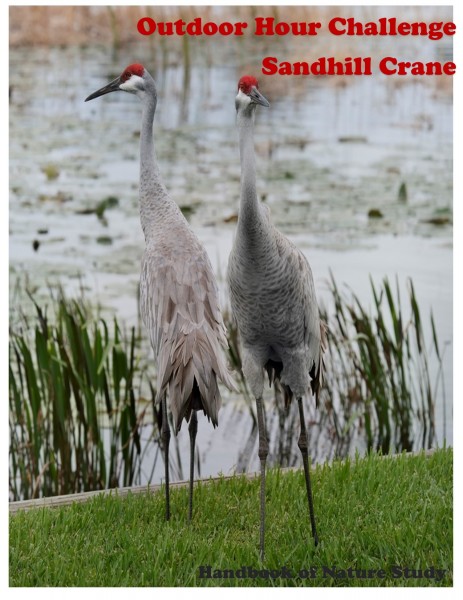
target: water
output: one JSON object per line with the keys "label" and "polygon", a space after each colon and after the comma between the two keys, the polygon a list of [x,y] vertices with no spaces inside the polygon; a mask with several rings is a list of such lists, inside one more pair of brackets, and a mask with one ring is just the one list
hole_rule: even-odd
{"label": "water", "polygon": [[[436,414],[438,443],[452,443],[452,106],[449,91],[429,78],[411,81],[379,77],[340,79],[261,78],[261,89],[271,102],[271,109],[257,109],[256,141],[259,194],[270,208],[273,220],[306,254],[311,263],[321,304],[329,302],[326,282],[331,268],[338,283],[350,286],[364,303],[370,302],[369,275],[378,283],[383,277],[397,278],[404,296],[407,278],[412,277],[425,322],[432,307],[441,344],[446,346],[444,362],[446,420],[440,392]],[[140,105],[136,99],[120,92],[85,104],[84,98],[117,74],[132,59],[125,56],[110,58],[103,48],[12,50],[10,54],[12,97],[10,108],[10,282],[25,278],[43,301],[48,297],[47,284],[60,282],[71,295],[83,284],[87,296],[130,325],[138,321],[136,297],[143,240],[137,206]],[[163,176],[173,198],[188,210],[188,218],[206,247],[218,276],[224,306],[227,302],[224,275],[234,233],[239,194],[239,164],[234,112],[235,84],[249,62],[242,52],[228,51],[224,42],[216,53],[195,54],[188,74],[180,61],[172,60],[165,70],[153,72],[160,85],[155,134]],[[221,421],[228,424],[214,432],[200,419],[198,441],[202,457],[202,475],[230,472],[252,426],[245,409],[237,426],[230,417],[237,410],[226,407]],[[81,211],[93,209],[106,197],[117,198],[117,205],[105,211],[103,220]],[[375,220],[368,217],[369,210],[378,209],[384,217]],[[24,301],[10,286],[14,307]],[[408,198],[403,203],[397,195],[403,182]],[[187,434],[185,426],[179,444],[186,452]],[[443,220],[440,226],[426,222],[437,217]],[[144,56],[139,47],[133,55]]]}

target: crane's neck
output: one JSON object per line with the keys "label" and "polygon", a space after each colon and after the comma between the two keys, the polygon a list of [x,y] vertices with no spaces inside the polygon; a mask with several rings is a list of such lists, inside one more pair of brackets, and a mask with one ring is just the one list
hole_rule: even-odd
{"label": "crane's neck", "polygon": [[172,202],[169,197],[165,186],[162,180],[155,152],[153,136],[153,123],[157,100],[156,90],[154,80],[150,77],[147,81],[145,92],[142,98],[143,104],[140,143],[140,216],[142,228],[146,236],[159,219],[168,209],[168,205]]}
{"label": "crane's neck", "polygon": [[238,111],[237,124],[239,135],[241,174],[241,194],[237,233],[237,240],[240,245],[247,245],[248,251],[252,247],[259,247],[262,242],[262,236],[266,232],[264,209],[257,197],[256,184],[256,171],[254,141],[254,109],[248,109]]}
{"label": "crane's neck", "polygon": [[241,170],[241,192],[240,213],[239,218],[242,223],[249,223],[258,218],[259,204],[256,188],[256,171],[254,141],[254,119],[253,115],[250,111],[243,113],[239,112],[237,118],[237,123],[239,135],[240,156]]}

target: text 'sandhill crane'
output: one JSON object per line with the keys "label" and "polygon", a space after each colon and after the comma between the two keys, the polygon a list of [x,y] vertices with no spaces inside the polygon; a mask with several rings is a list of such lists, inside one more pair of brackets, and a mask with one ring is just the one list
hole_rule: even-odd
{"label": "text 'sandhill crane'", "polygon": [[226,365],[224,355],[227,345],[224,325],[219,306],[217,285],[208,256],[175,202],[171,199],[161,178],[153,144],[153,122],[157,101],[155,81],[141,64],[131,64],[119,77],[86,98],[86,102],[110,92],[123,91],[137,95],[143,104],[140,144],[140,219],[145,238],[145,249],[142,261],[140,288],[140,308],[143,321],[149,333],[158,369],[158,397],[162,404],[162,437],[165,453],[166,519],[170,518],[169,485],[169,463],[168,459],[170,432],[167,416],[166,395],[168,391],[175,432],[179,431],[184,418],[188,421],[191,446],[189,516],[191,520],[194,465],[194,452],[197,427],[197,410],[203,410],[215,427],[218,423],[218,414],[221,403],[218,379],[233,390],[234,385]]}
{"label": "text 'sandhill crane'", "polygon": [[279,378],[288,404],[294,395],[298,401],[301,427],[298,445],[302,455],[313,538],[318,543],[314,514],[308,459],[308,444],[303,405],[303,399],[310,387],[317,400],[323,376],[323,354],[326,342],[325,326],[320,320],[311,269],[304,255],[271,224],[267,208],[257,199],[254,145],[253,137],[255,110],[258,105],[269,107],[269,103],[258,90],[257,80],[249,75],[240,79],[236,98],[237,124],[239,135],[241,170],[241,197],[236,236],[229,261],[228,274],[232,310],[240,334],[242,349],[243,372],[256,399],[259,436],[259,456],[261,463],[261,509],[260,548],[262,560],[264,555],[265,503],[265,469],[268,447],[262,400],[265,369],[271,382]]}

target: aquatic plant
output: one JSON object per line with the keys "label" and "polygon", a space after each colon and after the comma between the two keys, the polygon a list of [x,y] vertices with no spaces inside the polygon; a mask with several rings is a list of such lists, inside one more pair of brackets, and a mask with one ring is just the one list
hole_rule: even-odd
{"label": "aquatic plant", "polygon": [[21,326],[10,332],[10,479],[10,496],[15,499],[71,493],[134,484],[140,472],[142,457],[140,433],[148,408],[152,408],[157,418],[157,412],[154,406],[154,391],[151,387],[151,402],[142,399],[140,392],[143,375],[137,356],[139,341],[134,328],[125,336],[115,318],[111,327],[102,317],[94,319],[83,300],[67,300],[61,292],[55,301],[54,320],[49,319],[43,309],[33,300],[36,313],[33,326],[29,327],[28,319],[24,318]]}
{"label": "aquatic plant", "polygon": [[[330,320],[330,365],[325,390],[325,397],[330,397],[334,403],[338,399],[343,412],[352,417],[351,405],[357,406],[355,420],[364,426],[366,447],[370,450],[381,450],[385,453],[407,451],[431,447],[435,439],[435,394],[442,373],[439,368],[436,383],[432,386],[429,362],[432,354],[441,366],[442,360],[432,312],[430,318],[432,337],[430,345],[426,344],[422,319],[412,280],[408,279],[408,314],[402,308],[398,281],[394,292],[387,278],[377,285],[370,279],[373,302],[371,313],[364,308],[355,294],[350,291],[350,298],[343,297],[331,275],[331,290],[335,304],[334,316]],[[342,365],[343,380],[329,375],[338,372],[338,365]]]}

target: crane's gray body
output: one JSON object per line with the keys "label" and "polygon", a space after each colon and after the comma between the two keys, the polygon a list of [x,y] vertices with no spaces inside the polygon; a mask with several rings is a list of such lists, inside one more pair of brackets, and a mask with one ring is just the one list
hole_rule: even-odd
{"label": "crane's gray body", "polygon": [[170,520],[169,461],[170,427],[168,421],[166,397],[168,393],[176,434],[180,428],[184,417],[189,422],[190,452],[189,521],[192,520],[195,442],[198,428],[197,411],[202,409],[215,427],[218,423],[218,413],[221,403],[218,379],[231,388],[236,390],[224,360],[224,351],[227,347],[224,325],[219,307],[217,286],[208,256],[175,202],[170,197],[161,178],[154,150],[153,123],[157,101],[155,82],[141,63],[134,63],[125,68],[120,76],[87,97],[87,101],[115,91],[124,91],[135,94],[142,100],[143,106],[140,142],[140,219],[146,242],[142,262],[140,285],[140,309],[142,318],[149,334],[158,368],[158,389],[157,398],[161,403],[161,437],[164,456],[165,476],[166,520]]}
{"label": "crane's gray body", "polygon": [[264,369],[269,361],[282,364],[280,380],[298,397],[304,396],[309,390],[311,378],[309,374],[315,364],[318,373],[321,353],[321,336],[320,323],[311,269],[304,255],[271,224],[267,216],[263,215],[262,220],[252,234],[242,235],[239,228],[229,262],[228,275],[232,311],[240,333],[243,350],[243,366],[252,391],[256,397],[261,397],[264,383]]}
{"label": "crane's gray body", "polygon": [[239,134],[241,171],[241,197],[237,231],[229,261],[228,274],[232,310],[241,337],[243,372],[255,398],[259,440],[258,449],[261,471],[260,506],[260,558],[264,560],[266,485],[266,464],[269,448],[263,405],[264,371],[268,373],[270,383],[278,379],[283,387],[286,406],[296,395],[301,425],[298,446],[301,452],[314,544],[318,544],[310,477],[307,428],[305,424],[303,397],[311,388],[317,402],[323,375],[323,354],[325,342],[325,330],[320,318],[310,266],[302,253],[271,224],[268,208],[258,201],[256,189],[256,175],[253,133],[256,105],[269,107],[269,101],[259,92],[257,78],[243,75],[238,82],[238,93],[235,101]]}
{"label": "crane's gray body", "polygon": [[217,379],[221,380],[229,387],[234,388],[223,354],[227,347],[225,329],[219,305],[217,284],[208,256],[177,205],[170,197],[161,179],[154,151],[153,136],[153,119],[156,106],[156,92],[153,80],[145,70],[145,87],[140,146],[140,216],[146,243],[142,261],[140,285],[140,308],[143,321],[149,333],[158,369],[158,400],[168,391],[175,431],[180,429],[183,417],[189,420],[192,410],[202,409],[215,426],[218,422],[218,413],[221,403]]}
{"label": "crane's gray body", "polygon": [[261,399],[264,385],[264,368],[268,369],[270,380],[276,375],[296,398],[306,395],[310,387],[317,397],[322,377],[323,367],[322,357],[325,340],[324,327],[320,320],[311,269],[304,255],[282,234],[271,223],[268,209],[257,199],[253,134],[254,111],[243,110],[238,112],[238,124],[240,143],[241,173],[241,201],[236,235],[229,261],[228,274],[232,311],[240,334],[243,352],[243,370],[254,396]]}

